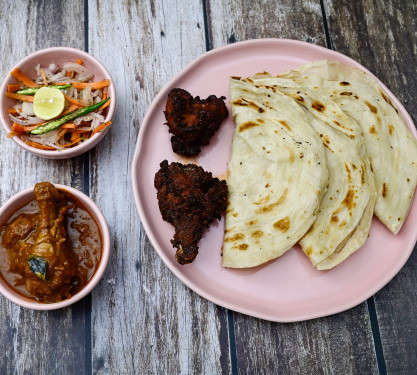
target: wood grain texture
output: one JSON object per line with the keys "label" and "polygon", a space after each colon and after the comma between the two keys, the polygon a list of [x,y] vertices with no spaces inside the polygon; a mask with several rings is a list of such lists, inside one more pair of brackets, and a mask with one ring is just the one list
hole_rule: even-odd
{"label": "wood grain texture", "polygon": [[[88,50],[108,68],[116,84],[118,103],[113,125],[105,139],[86,156],[62,161],[41,159],[21,149],[2,132],[0,139],[2,181],[0,187],[0,204],[19,191],[43,180],[69,185],[89,192],[107,218],[112,238],[112,254],[109,266],[101,282],[91,295],[70,308],[51,312],[39,312],[23,309],[0,297],[0,374],[9,374],[98,374],[377,374],[378,370],[367,303],[334,316],[291,324],[273,323],[230,312],[205,300],[183,285],[162,262],[143,231],[132,196],[130,168],[139,128],[148,107],[161,88],[188,63],[209,49],[242,40],[270,37],[297,39],[324,46],[326,42],[321,3],[323,3],[332,47],[362,63],[377,75],[405,105],[413,119],[417,121],[417,108],[413,105],[417,90],[415,70],[417,53],[417,3],[398,0],[389,1],[271,0],[185,0],[178,2],[171,0],[131,1],[89,0],[86,14],[83,0],[54,1],[40,0],[5,0],[0,2],[0,18],[3,22],[0,32],[1,78],[5,77],[15,63],[28,54],[42,48],[63,45],[84,49],[84,15],[88,14]],[[384,360],[388,374],[414,374],[417,367],[416,315],[417,255],[415,251],[404,268],[385,288],[374,296]],[[91,308],[91,328],[88,322]]]}
{"label": "wood grain texture", "polygon": [[[38,312],[20,308],[0,296],[0,353],[0,374],[69,374],[84,370],[85,311],[84,300],[70,308],[49,312]],[[53,46],[66,45],[84,49],[84,39],[78,36],[83,34],[83,4],[79,1],[19,1],[0,1],[0,18],[3,24],[0,33],[0,51],[2,58],[0,69],[0,77],[5,77],[16,63],[26,55],[40,49]],[[0,191],[0,203],[4,204],[14,194],[41,181],[71,185],[79,189],[83,188],[83,175],[84,171],[82,158],[60,161],[42,159],[22,149],[10,139],[6,138],[2,128],[0,140],[1,155],[0,160],[0,168],[2,177]]]}
{"label": "wood grain texture", "polygon": [[119,103],[112,127],[107,137],[91,154],[91,194],[108,220],[112,237],[112,254],[109,266],[100,285],[94,290],[92,300],[93,372],[97,374],[208,374],[229,373],[226,313],[189,290],[166,268],[150,244],[141,227],[131,191],[130,168],[140,124],[149,105],[162,86],[189,62],[205,51],[202,4],[197,1],[176,2],[170,1],[135,2],[117,2],[89,1],[89,29],[90,51],[102,61],[109,70],[115,83]]}
{"label": "wood grain texture", "polygon": [[328,317],[298,323],[280,324],[262,321],[239,314],[235,314],[236,343],[239,374],[263,374],[267,373],[307,375],[314,374],[379,374],[373,352],[372,336],[370,331],[366,304],[362,304],[349,311]]}
{"label": "wood grain texture", "polygon": [[[359,373],[374,374],[378,373],[376,359],[372,339],[372,332],[366,303],[356,308],[334,316],[295,324],[279,324],[262,321],[239,314],[235,314],[234,322],[236,346],[237,370],[239,374],[264,374],[271,373],[294,374],[355,374]],[[302,40],[325,46],[326,44],[320,1],[303,2],[295,7],[293,1],[264,1],[255,3],[246,1],[209,1],[209,25],[213,46],[217,47],[225,43],[254,38],[276,37]]]}
{"label": "wood grain texture", "polygon": [[[385,83],[404,105],[416,124],[417,118],[417,109],[414,104],[417,91],[416,63],[417,59],[417,5],[415,1],[359,1],[355,2],[345,1],[325,1],[325,9],[328,20],[331,43],[335,49],[359,61]],[[417,254],[414,248],[414,252],[402,270],[387,286],[374,296],[386,369],[388,374],[415,374],[417,367],[417,313],[415,307],[417,303]]]}
{"label": "wood grain texture", "polygon": [[280,38],[295,39],[324,46],[326,45],[320,0],[312,0],[294,3],[290,0],[282,0],[278,1],[268,0],[257,1],[243,0],[235,1],[207,0],[207,15],[209,27],[209,44],[211,48],[216,48],[222,45],[250,39],[271,38]]}

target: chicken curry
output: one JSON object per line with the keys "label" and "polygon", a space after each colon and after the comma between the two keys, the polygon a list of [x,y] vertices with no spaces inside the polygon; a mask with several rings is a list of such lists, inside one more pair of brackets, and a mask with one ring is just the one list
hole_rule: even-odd
{"label": "chicken curry", "polygon": [[98,225],[80,201],[64,190],[59,191],[51,183],[43,182],[35,185],[34,192],[35,200],[16,211],[8,221],[0,229],[0,267],[1,275],[14,290],[28,298],[37,300],[44,303],[52,303],[67,299],[81,290],[93,276],[101,258],[102,239]]}

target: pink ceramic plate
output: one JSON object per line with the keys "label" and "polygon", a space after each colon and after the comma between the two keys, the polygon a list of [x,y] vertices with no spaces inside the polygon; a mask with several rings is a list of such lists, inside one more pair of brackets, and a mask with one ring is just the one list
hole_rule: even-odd
{"label": "pink ceramic plate", "polygon": [[[174,87],[184,88],[194,95],[198,95],[204,98],[211,94],[226,96],[228,104],[228,77],[232,75],[239,76],[248,76],[261,71],[277,74],[314,60],[331,59],[369,71],[353,60],[336,52],[311,44],[290,40],[268,39],[236,43],[208,52],[190,64],[168,83],[155,98],[141,126],[132,167],[133,190],[137,207],[144,227],[154,247],[162,259],[175,275],[193,290],[212,302],[233,310],[272,321],[291,322],[324,316],[343,311],[361,303],[386,285],[399,271],[410,256],[417,238],[417,204],[414,200],[408,219],[396,237],[374,218],[369,238],[363,247],[335,269],[328,271],[317,271],[297,246],[282,257],[265,265],[251,269],[237,270],[222,268],[220,256],[224,229],[224,219],[219,223],[214,223],[206,232],[199,244],[199,254],[192,264],[181,266],[174,259],[174,250],[170,242],[174,232],[173,228],[161,219],[153,182],[160,162],[167,158],[168,162],[185,160],[172,152],[170,139],[163,112],[169,90]],[[195,162],[221,178],[226,176],[234,125],[230,114],[227,120]],[[417,132],[410,117],[396,98],[387,90],[391,98],[400,110],[409,128],[416,137]]]}

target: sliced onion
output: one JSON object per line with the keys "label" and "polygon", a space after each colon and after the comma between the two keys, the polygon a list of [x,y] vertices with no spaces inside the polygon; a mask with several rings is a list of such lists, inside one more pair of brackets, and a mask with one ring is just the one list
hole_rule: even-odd
{"label": "sliced onion", "polygon": [[79,98],[79,91],[74,87],[70,87],[68,90],[68,96],[70,97],[78,100]]}
{"label": "sliced onion", "polygon": [[63,80],[65,80],[66,76],[66,72],[65,70],[61,70],[61,71],[48,78],[50,82],[50,83],[54,83],[59,82]]}
{"label": "sliced onion", "polygon": [[95,96],[94,103],[96,104],[102,101],[103,100],[101,95],[96,97]]}
{"label": "sliced onion", "polygon": [[81,76],[85,76],[91,73],[90,72],[85,66],[84,66],[77,63],[69,62],[63,64],[63,69],[64,69],[68,71],[73,71],[77,73]]}
{"label": "sliced onion", "polygon": [[33,115],[29,115],[24,113],[22,109],[17,116],[13,116],[15,117],[22,120],[27,120],[32,121],[30,122],[37,121],[35,124],[43,121],[43,120]]}
{"label": "sliced onion", "polygon": [[60,134],[60,132],[59,130],[56,134],[54,142],[54,145],[61,149],[62,148],[63,148],[61,144],[60,145],[59,141],[62,141],[65,135],[65,134],[62,136],[58,135]]}
{"label": "sliced onion", "polygon": [[80,96],[81,102],[83,105],[88,106],[92,105],[94,102],[91,87],[86,87],[85,89],[81,90]]}
{"label": "sliced onion", "polygon": [[38,78],[41,77],[40,64],[38,64],[35,66],[35,70]]}
{"label": "sliced onion", "polygon": [[98,90],[94,90],[92,93],[92,94],[94,98],[99,97],[100,97],[100,100],[98,101],[101,101],[102,94],[102,90],[100,89],[96,89]]}
{"label": "sliced onion", "polygon": [[52,72],[50,73],[55,74],[58,70],[58,66],[54,63],[50,63],[50,66],[49,64],[48,69]]}
{"label": "sliced onion", "polygon": [[19,112],[21,112],[22,104],[22,102],[20,102],[16,103],[13,107],[15,109]]}
{"label": "sliced onion", "polygon": [[28,102],[24,101],[23,103],[22,101],[22,113],[25,115],[34,116],[33,104],[32,102]]}
{"label": "sliced onion", "polygon": [[25,119],[20,119],[16,117],[11,114],[9,114],[9,116],[13,122],[23,126],[34,125],[42,122],[42,120],[36,117],[32,117]]}
{"label": "sliced onion", "polygon": [[104,116],[94,112],[92,112],[90,113],[85,115],[77,118],[72,122],[76,125],[80,125],[83,122],[87,122],[92,121],[91,126],[93,129],[99,124],[104,121]]}
{"label": "sliced onion", "polygon": [[56,147],[55,140],[60,129],[57,129],[41,135],[33,135],[29,134],[28,137],[29,140],[34,141],[41,144],[45,146]]}
{"label": "sliced onion", "polygon": [[91,80],[94,76],[94,75],[90,73],[90,74],[83,76],[76,76],[74,79],[74,81],[83,82]]}

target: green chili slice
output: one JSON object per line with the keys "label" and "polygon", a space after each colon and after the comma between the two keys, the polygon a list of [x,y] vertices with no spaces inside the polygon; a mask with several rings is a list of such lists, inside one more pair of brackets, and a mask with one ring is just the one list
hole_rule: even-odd
{"label": "green chili slice", "polygon": [[79,117],[94,111],[102,106],[106,102],[111,98],[109,97],[100,102],[90,106],[77,109],[61,117],[51,121],[39,126],[31,131],[30,134],[39,135],[47,133],[58,128],[62,125]]}
{"label": "green chili slice", "polygon": [[65,84],[63,85],[54,85],[38,87],[30,87],[20,90],[19,89],[16,93],[18,94],[25,95],[35,95],[38,90],[43,87],[54,88],[62,90],[69,88],[73,85],[71,84]]}

